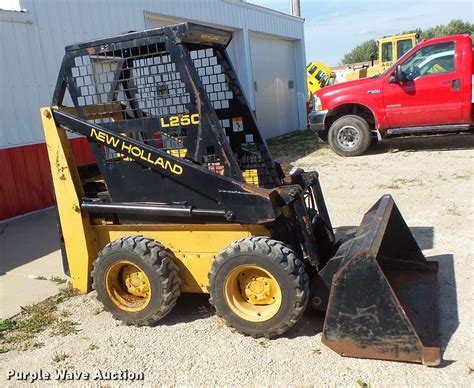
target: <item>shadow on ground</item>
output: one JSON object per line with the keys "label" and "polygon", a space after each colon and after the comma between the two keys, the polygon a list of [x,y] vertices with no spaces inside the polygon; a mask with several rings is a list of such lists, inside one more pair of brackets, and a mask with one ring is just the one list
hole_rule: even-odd
{"label": "shadow on ground", "polygon": [[56,209],[50,209],[25,217],[0,224],[0,275],[51,253],[59,249],[59,242],[57,226]]}
{"label": "shadow on ground", "polygon": [[[463,150],[474,148],[474,133],[470,133],[427,135],[422,135],[388,138],[378,143],[371,146],[365,155],[373,155],[387,153],[394,153],[403,151],[410,152],[435,151]],[[267,143],[274,159],[282,162],[286,162],[304,157],[318,150],[329,150],[328,144],[322,142],[314,132],[310,130],[298,131],[274,138],[268,139]],[[331,155],[338,156],[331,151],[330,151]]]}
{"label": "shadow on ground", "polygon": [[[426,257],[428,261],[435,261],[439,262],[438,283],[438,311],[440,335],[439,343],[443,355],[451,338],[456,331],[459,325],[457,294],[453,254]],[[197,294],[184,294],[180,298],[172,313],[159,323],[165,325],[174,325],[207,318],[213,315],[214,311],[209,302],[207,295]],[[324,323],[324,314],[314,310],[309,305],[300,321],[288,332],[283,336],[290,339],[300,337],[311,337],[322,332]],[[431,249],[433,245],[433,227],[416,227],[411,229],[422,249]],[[445,367],[456,361],[450,360],[443,360],[440,367]],[[422,326],[419,326],[418,330],[422,330]],[[426,303],[431,303],[427,299]]]}
{"label": "shadow on ground", "polygon": [[437,151],[465,150],[474,148],[474,133],[452,134],[428,135],[422,135],[406,137],[390,138],[384,140],[372,146],[367,153],[368,155],[372,154],[393,153],[404,151],[406,152]]}
{"label": "shadow on ground", "polygon": [[281,162],[287,162],[289,158],[298,159],[310,154],[320,149],[328,149],[329,146],[321,141],[313,131],[310,130],[298,131],[266,140],[269,147],[273,158]]}

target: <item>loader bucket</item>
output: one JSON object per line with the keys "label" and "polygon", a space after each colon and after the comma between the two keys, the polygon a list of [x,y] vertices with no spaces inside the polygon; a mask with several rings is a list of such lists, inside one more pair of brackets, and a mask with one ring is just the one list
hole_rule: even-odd
{"label": "loader bucket", "polygon": [[340,261],[339,266],[332,279],[324,325],[322,342],[342,356],[413,362],[420,362],[429,366],[437,366],[440,362],[440,349],[438,339],[437,282],[438,263],[426,260],[393,200],[390,195],[385,195],[367,212],[343,256],[337,254],[331,261]]}

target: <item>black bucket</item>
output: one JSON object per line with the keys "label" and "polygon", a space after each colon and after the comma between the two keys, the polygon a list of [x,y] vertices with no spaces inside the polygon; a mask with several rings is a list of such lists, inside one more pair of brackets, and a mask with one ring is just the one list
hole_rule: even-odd
{"label": "black bucket", "polygon": [[440,353],[438,327],[437,294],[437,282],[438,262],[427,262],[424,256],[390,195],[385,195],[366,213],[354,237],[342,246],[334,258],[329,261],[325,268],[327,273],[331,273],[329,294],[324,304],[327,305],[322,342],[342,356],[413,362],[419,362],[433,367],[440,363]]}

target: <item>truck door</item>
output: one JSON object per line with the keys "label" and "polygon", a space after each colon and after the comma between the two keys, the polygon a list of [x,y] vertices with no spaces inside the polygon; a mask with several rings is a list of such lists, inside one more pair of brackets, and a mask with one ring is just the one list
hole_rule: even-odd
{"label": "truck door", "polygon": [[390,73],[386,77],[384,87],[384,105],[388,126],[390,128],[452,124],[463,123],[462,110],[462,79],[460,58],[456,61],[455,41],[448,41],[425,46],[416,51],[400,63],[404,77],[404,82],[390,83]]}

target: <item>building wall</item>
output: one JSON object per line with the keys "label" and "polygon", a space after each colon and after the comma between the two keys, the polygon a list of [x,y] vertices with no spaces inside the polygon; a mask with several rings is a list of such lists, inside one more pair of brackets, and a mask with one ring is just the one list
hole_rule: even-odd
{"label": "building wall", "polygon": [[[65,46],[69,44],[146,28],[148,14],[158,15],[163,17],[178,18],[226,27],[235,31],[235,46],[230,56],[235,59],[236,69],[252,108],[256,106],[253,89],[254,83],[251,64],[250,33],[257,32],[282,37],[295,41],[295,55],[296,67],[301,69],[295,81],[299,108],[296,127],[288,130],[303,129],[306,123],[304,107],[306,91],[304,52],[303,19],[233,0],[78,0],[20,0],[21,8],[28,12],[0,11],[0,49],[2,53],[0,59],[0,160],[10,159],[19,152],[23,157],[14,156],[25,161],[25,168],[20,168],[18,163],[11,162],[11,173],[5,174],[7,163],[0,167],[1,184],[0,189],[0,220],[53,204],[49,182],[44,183],[49,175],[49,167],[44,158],[44,140],[39,113],[39,108],[50,104]],[[76,140],[76,157],[87,151],[84,141]],[[30,191],[46,191],[43,196],[18,196],[18,192],[24,193]]]}

